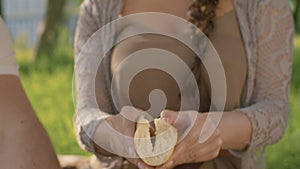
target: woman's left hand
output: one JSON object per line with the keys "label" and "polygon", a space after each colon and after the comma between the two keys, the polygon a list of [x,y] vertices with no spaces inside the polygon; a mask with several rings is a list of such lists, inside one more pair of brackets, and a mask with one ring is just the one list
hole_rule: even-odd
{"label": "woman's left hand", "polygon": [[[199,113],[195,122],[188,134],[177,144],[172,155],[168,161],[163,165],[156,168],[158,169],[173,168],[178,165],[190,163],[197,163],[206,161],[214,159],[218,156],[222,146],[223,141],[222,141],[220,129],[216,129],[213,133],[207,140],[202,143],[199,142],[199,138],[202,128],[208,114],[201,114]],[[170,124],[174,124],[175,121],[179,113],[169,110],[165,110],[161,115],[161,117],[167,120]],[[174,126],[186,126],[190,124],[179,124],[184,122],[179,122]]]}

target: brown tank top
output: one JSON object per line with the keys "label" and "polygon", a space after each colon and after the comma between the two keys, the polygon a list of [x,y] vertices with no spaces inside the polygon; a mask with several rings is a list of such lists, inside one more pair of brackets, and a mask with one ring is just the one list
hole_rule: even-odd
{"label": "brown tank top", "polygon": [[[225,110],[231,110],[240,106],[241,97],[246,78],[247,70],[247,66],[246,55],[234,10],[221,17],[214,19],[215,27],[209,38],[219,54],[224,67],[227,83],[227,97]],[[174,78],[171,77],[168,73],[155,69],[149,69],[140,72],[134,77],[130,84],[129,93],[130,102],[122,97],[118,97],[118,101],[124,105],[133,104],[131,105],[146,111],[150,108],[149,97],[150,92],[155,89],[160,89],[165,93],[167,102],[166,109],[179,110],[181,101],[179,88]],[[125,39],[115,46],[111,60],[111,69],[112,75],[115,75],[118,65],[128,56],[136,51],[149,48],[158,48],[172,52],[179,57],[180,57],[192,70],[196,55],[186,46],[182,43],[172,38],[161,35],[151,34],[145,34],[141,35],[138,35]],[[211,89],[208,75],[204,66],[200,66],[200,78],[198,80],[200,95],[200,111],[205,112],[209,110],[211,97]],[[113,90],[123,90],[121,85],[117,85],[120,87]],[[185,78],[183,73],[182,76],[179,71],[179,77]],[[129,71],[125,69],[121,71]],[[120,91],[116,93],[124,93]],[[130,65],[127,66],[130,70]]]}
{"label": "brown tank top", "polygon": [[[180,96],[180,90],[178,85],[173,77],[167,73],[159,69],[151,68],[139,72],[133,79],[130,83],[129,92],[130,103],[127,99],[119,95],[124,92],[126,89],[123,88],[122,84],[118,84],[116,89],[117,96],[117,100],[122,106],[127,105],[131,105],[140,109],[144,110],[148,110],[150,106],[149,98],[150,92],[156,89],[159,89],[163,91],[166,97],[166,108],[173,110],[179,110],[180,106],[181,97]],[[157,48],[172,52],[178,57],[183,60],[188,67],[191,68],[194,62],[196,55],[190,50],[182,43],[172,38],[166,36],[154,34],[145,34],[141,35],[134,36],[123,41],[115,47],[111,60],[111,67],[112,75],[121,74],[126,74],[126,72],[130,71],[130,66],[134,64],[141,64],[134,61],[129,63],[128,65],[122,66],[125,69],[118,70],[122,72],[115,72],[120,63],[128,56],[134,52],[139,50],[153,48]],[[182,79],[186,78],[183,72],[177,71],[179,73],[175,75]],[[155,99],[154,102],[161,102],[161,99]],[[155,114],[159,115],[159,113],[150,112],[153,116]],[[156,103],[151,102],[152,105]],[[160,112],[162,110],[156,110]]]}
{"label": "brown tank top", "polygon": [[[234,10],[220,17],[214,18],[214,23],[215,27],[209,38],[219,55],[223,65],[226,77],[227,85],[227,96],[225,108],[225,111],[229,111],[241,106],[241,99],[243,90],[247,76],[247,62],[246,54],[235,11]],[[169,75],[162,71],[154,69],[145,70],[137,74],[132,80],[130,85],[129,96],[132,106],[145,110],[148,110],[150,105],[149,100],[149,93],[154,89],[161,89],[165,94],[167,98],[166,108],[169,109],[176,110],[180,109],[180,90],[174,79]],[[127,56],[136,51],[147,48],[160,48],[172,52],[182,59],[192,70],[193,68],[196,55],[186,46],[180,42],[171,38],[159,35],[148,34],[136,36],[126,39],[115,46],[111,60],[111,71],[113,76],[116,71],[118,66]],[[200,112],[204,112],[208,111],[211,103],[211,89],[208,74],[204,66],[200,66],[199,72],[197,74],[201,77],[197,79],[200,95]],[[182,165],[175,168],[199,168],[203,169],[214,168],[225,168],[229,169],[234,168],[239,168],[240,164],[240,160],[231,156],[229,157],[221,157],[211,161],[206,162],[201,168],[199,164]],[[122,90],[121,87],[114,90]],[[129,101],[123,101],[124,105]],[[121,97],[117,99],[122,99]]]}

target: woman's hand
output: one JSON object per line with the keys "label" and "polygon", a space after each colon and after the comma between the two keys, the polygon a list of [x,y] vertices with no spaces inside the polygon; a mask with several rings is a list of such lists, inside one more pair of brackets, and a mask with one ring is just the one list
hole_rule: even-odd
{"label": "woman's hand", "polygon": [[[162,166],[158,167],[158,169],[167,168],[172,168],[178,165],[189,163],[195,163],[202,162],[214,159],[218,156],[222,146],[222,142],[221,133],[219,129],[215,130],[213,134],[205,141],[202,143],[199,142],[199,138],[201,130],[206,119],[207,114],[198,114],[195,122],[188,134],[177,144],[173,153],[169,160]],[[171,111],[166,109],[161,115],[161,117],[168,121],[168,122],[173,125],[178,115],[178,112]],[[182,121],[178,120],[180,121],[176,121],[175,127],[180,126],[187,126],[190,124],[183,124],[189,121]]]}
{"label": "woman's hand", "polygon": [[[129,106],[127,106],[122,108],[121,112],[117,115],[116,115],[106,118],[106,120],[111,127],[105,136],[107,139],[104,140],[109,140],[109,146],[113,154],[122,155],[130,162],[138,167],[138,168],[142,169],[149,168],[147,169],[154,168],[145,164],[138,156],[135,150],[134,143],[134,135],[136,126],[136,122],[139,116],[141,116],[143,112],[139,110]],[[106,128],[101,128],[104,129]]]}

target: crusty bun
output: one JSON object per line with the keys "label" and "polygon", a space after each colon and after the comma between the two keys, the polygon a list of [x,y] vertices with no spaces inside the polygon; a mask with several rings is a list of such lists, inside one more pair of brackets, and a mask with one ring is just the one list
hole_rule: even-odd
{"label": "crusty bun", "polygon": [[165,121],[161,119],[155,119],[154,121],[156,130],[155,133],[155,140],[154,145],[152,144],[151,139],[149,128],[150,126],[149,122],[144,117],[140,117],[138,121],[135,134],[134,137],[134,143],[137,153],[143,161],[147,164],[151,166],[158,166],[164,164],[170,157],[173,152],[175,146],[177,142],[178,136],[177,130],[171,125]]}

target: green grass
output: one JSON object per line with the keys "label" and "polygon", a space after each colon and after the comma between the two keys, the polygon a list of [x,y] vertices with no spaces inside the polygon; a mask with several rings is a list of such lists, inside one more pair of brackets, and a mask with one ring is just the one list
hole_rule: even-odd
{"label": "green grass", "polygon": [[78,147],[74,138],[73,126],[72,117],[74,112],[74,108],[72,100],[72,90],[71,92],[72,80],[71,78],[72,74],[72,69],[59,69],[50,74],[43,72],[34,72],[29,75],[31,76],[23,76],[22,80],[25,88],[34,108],[49,134],[54,145],[55,149],[58,153],[68,154],[70,153],[81,154],[82,152]]}
{"label": "green grass", "polygon": [[33,52],[27,49],[21,48],[17,51],[17,59],[19,63],[22,82],[29,98],[39,118],[46,129],[54,147],[56,152],[60,154],[69,154],[88,155],[88,153],[81,150],[76,141],[74,132],[73,123],[74,107],[72,99],[72,87],[73,65],[73,61],[72,50],[70,46],[58,49],[54,51],[55,55],[47,61],[43,60],[37,64],[33,64]]}
{"label": "green grass", "polygon": [[267,147],[267,169],[298,169],[300,166],[300,122],[299,124],[300,116],[300,76],[300,36],[297,36],[294,43],[295,47],[294,52],[293,67],[292,80],[290,100],[290,105],[291,111],[288,126],[286,130],[285,134],[281,140],[277,143]]}
{"label": "green grass", "polygon": [[[76,142],[73,127],[73,121],[74,108],[72,100],[72,81],[73,67],[72,50],[70,46],[63,46],[54,51],[54,55],[48,60],[40,63],[35,66],[32,65],[33,55],[33,51],[23,48],[18,48],[17,53],[17,58],[20,64],[20,69],[24,86],[27,93],[38,116],[47,130],[55,149],[58,154],[72,154],[89,155],[80,149]],[[267,169],[297,169],[300,165],[300,123],[297,121],[300,120],[300,51],[300,36],[298,36],[295,41],[294,63],[293,68],[291,94],[290,100],[291,112],[287,129],[283,138],[277,143],[267,147]]]}
{"label": "green grass", "polygon": [[300,141],[299,143],[300,135],[300,127],[299,123],[300,115],[298,112],[300,112],[300,103],[299,105],[300,98],[300,94],[298,93],[292,93],[290,98],[291,112],[287,129],[283,138],[277,143],[268,147],[267,150],[267,165],[269,169],[275,169],[273,168],[284,169],[295,169],[299,168],[300,164]]}

